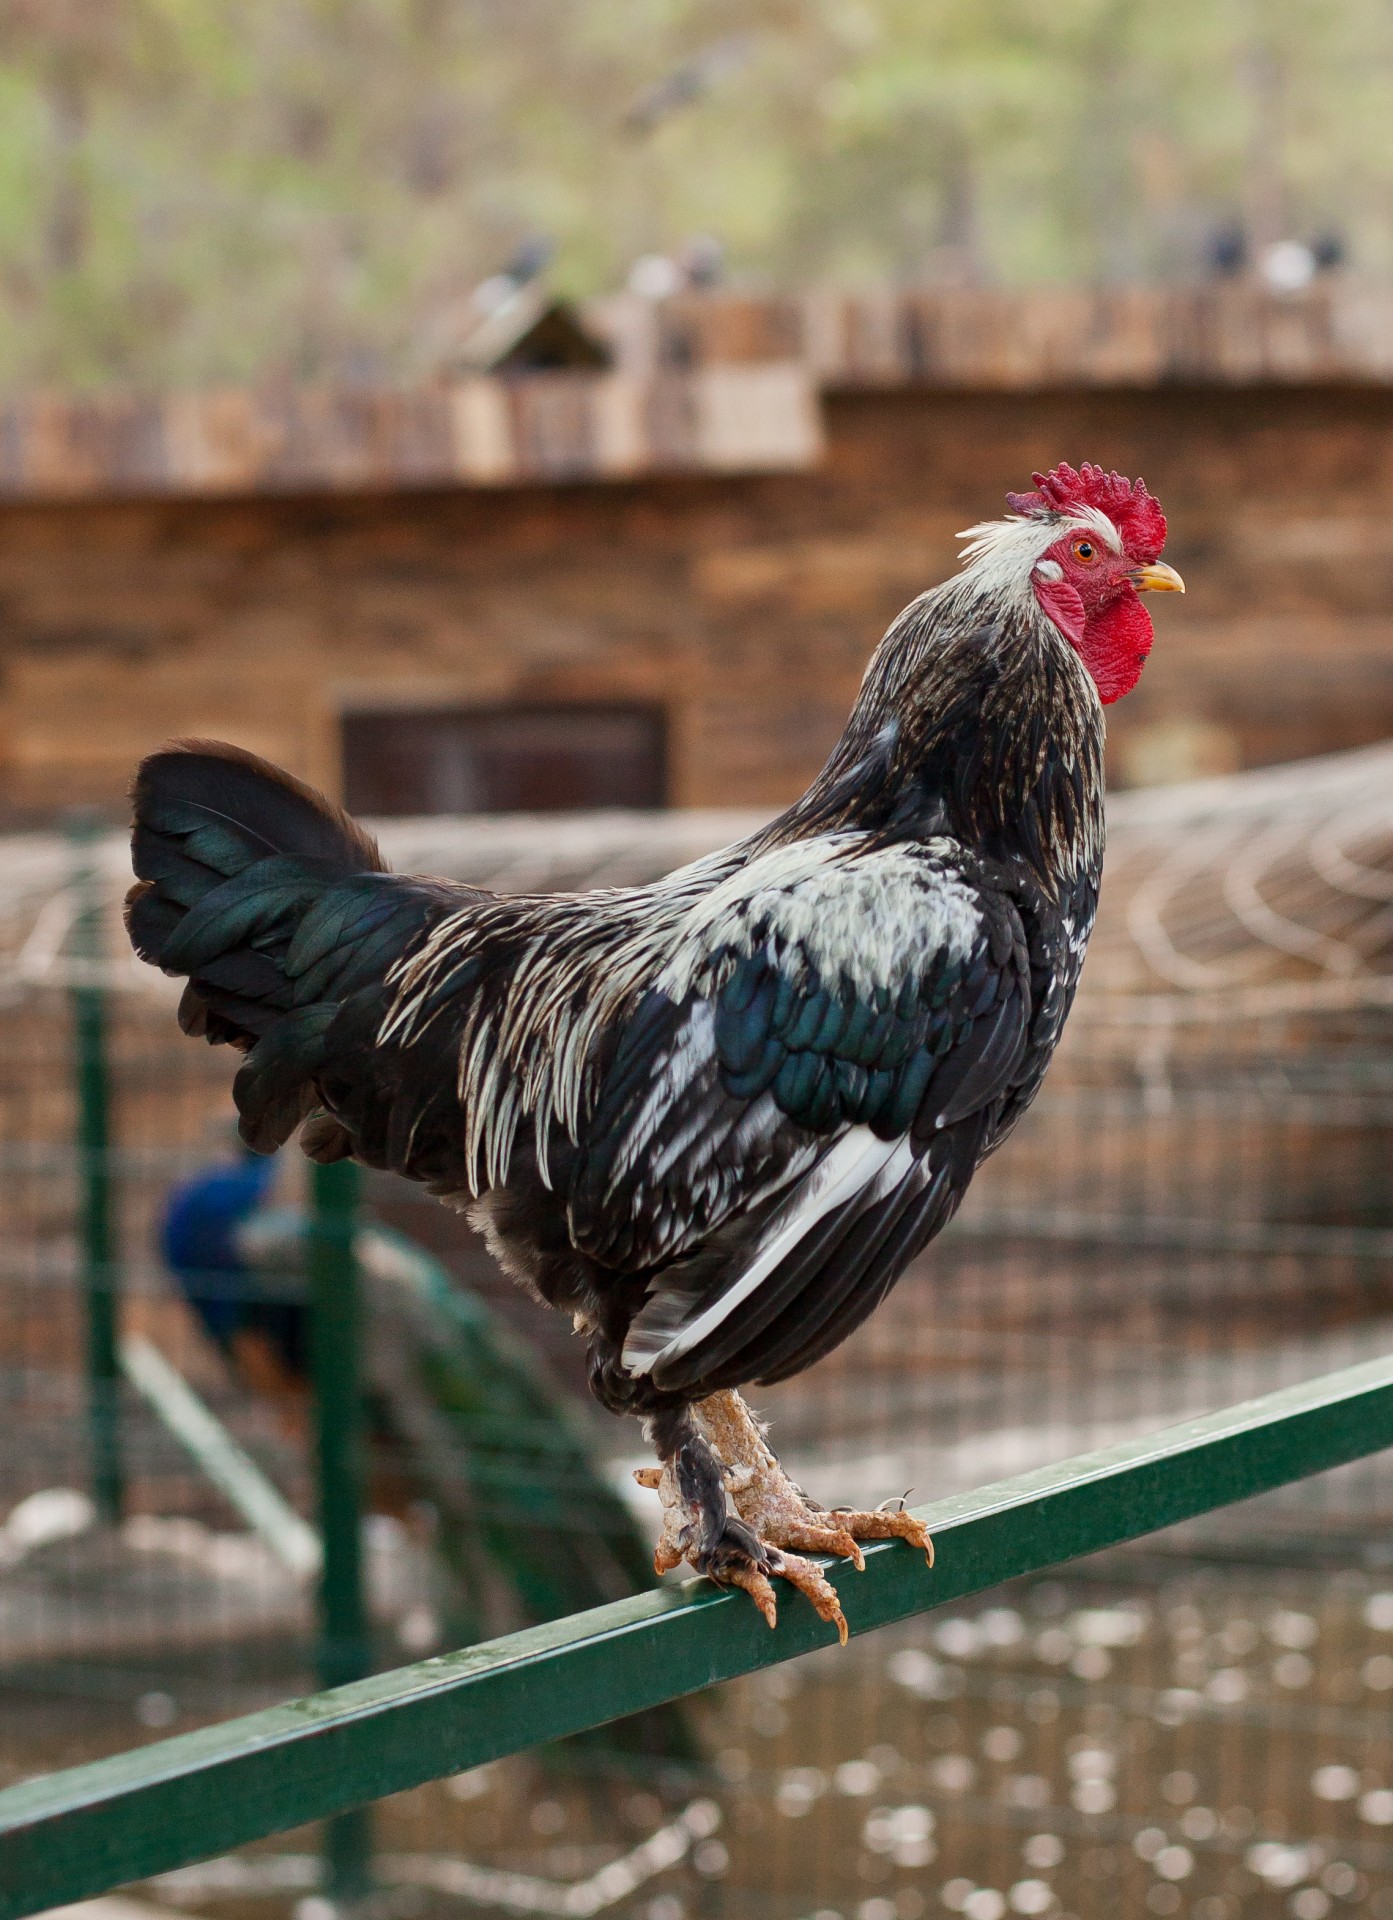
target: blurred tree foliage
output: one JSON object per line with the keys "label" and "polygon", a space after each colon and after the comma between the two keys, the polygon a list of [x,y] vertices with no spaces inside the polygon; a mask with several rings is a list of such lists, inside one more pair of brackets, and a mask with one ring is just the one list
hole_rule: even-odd
{"label": "blurred tree foliage", "polygon": [[1338,229],[1361,270],[1393,270],[1393,7],[1383,0],[777,0],[0,0],[0,383],[180,383],[255,377],[417,373],[447,346],[465,293],[530,233],[556,236],[558,283],[582,294],[620,284],[634,257],[706,232],[722,241],[734,276],[764,284],[841,280],[1161,277],[1200,272],[1217,234],[1241,226],[1256,243]]}

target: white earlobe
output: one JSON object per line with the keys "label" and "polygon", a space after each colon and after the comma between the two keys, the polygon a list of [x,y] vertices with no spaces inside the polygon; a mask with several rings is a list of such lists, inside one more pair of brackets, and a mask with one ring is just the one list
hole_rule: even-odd
{"label": "white earlobe", "polygon": [[1034,577],[1047,582],[1060,582],[1064,577],[1064,571],[1060,564],[1050,559],[1043,559],[1037,563],[1034,572]]}

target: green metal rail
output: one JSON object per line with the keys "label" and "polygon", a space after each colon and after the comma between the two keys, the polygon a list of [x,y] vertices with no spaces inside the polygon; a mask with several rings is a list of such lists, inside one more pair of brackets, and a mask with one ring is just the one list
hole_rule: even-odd
{"label": "green metal rail", "polygon": [[[779,1629],[771,1635],[745,1597],[697,1582],[621,1602],[0,1792],[0,1920],[12,1920],[85,1897],[646,1708],[835,1642],[835,1635],[790,1591],[783,1596]],[[935,1570],[899,1542],[870,1548],[861,1575],[841,1564],[832,1572],[852,1631],[858,1634],[1393,1446],[1393,1356],[1364,1364],[1168,1429],[918,1510],[933,1526],[939,1554]]]}
{"label": "green metal rail", "polygon": [[[120,1395],[118,1269],[114,1255],[113,1196],[109,1165],[111,1092],[108,1053],[108,1019],[105,990],[93,979],[76,983],[71,990],[77,1123],[77,1155],[81,1186],[80,1227],[86,1312],[89,1441],[93,1500],[103,1522],[116,1526],[122,1518],[124,1479],[120,1425]],[[77,903],[70,944],[73,956],[80,961],[100,961],[102,946],[102,896],[92,844],[101,827],[96,818],[79,814],[71,820],[68,833],[76,856],[72,881]]]}
{"label": "green metal rail", "polygon": [[[328,1689],[361,1679],[371,1671],[372,1655],[363,1566],[361,1520],[363,1508],[362,1396],[359,1372],[361,1297],[355,1240],[361,1180],[359,1168],[349,1160],[326,1165],[312,1164],[309,1272],[312,1305],[310,1353],[315,1415],[319,1516],[323,1555],[318,1590],[319,1632],[318,1681]],[[326,1890],[336,1903],[349,1906],[370,1890],[372,1844],[370,1811],[361,1804],[333,1814],[324,1836]]]}

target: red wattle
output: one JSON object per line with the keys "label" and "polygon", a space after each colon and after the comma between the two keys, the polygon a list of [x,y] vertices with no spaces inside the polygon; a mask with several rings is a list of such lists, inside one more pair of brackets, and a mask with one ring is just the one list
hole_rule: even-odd
{"label": "red wattle", "polygon": [[1135,590],[1128,584],[1123,592],[1084,624],[1081,638],[1074,642],[1096,685],[1101,703],[1110,705],[1134,688],[1152,646],[1154,633],[1151,619]]}
{"label": "red wattle", "polygon": [[1090,616],[1078,591],[1067,581],[1034,580],[1033,584],[1037,602],[1047,617],[1079,653],[1094,680],[1102,704],[1112,704],[1135,687],[1155,637],[1151,619],[1135,590],[1128,584],[1106,606]]}

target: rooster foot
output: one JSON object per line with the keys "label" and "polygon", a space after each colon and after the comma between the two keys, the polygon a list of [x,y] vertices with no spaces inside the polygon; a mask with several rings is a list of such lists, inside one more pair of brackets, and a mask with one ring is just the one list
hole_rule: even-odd
{"label": "rooster foot", "polygon": [[663,1504],[663,1526],[654,1557],[655,1571],[661,1576],[685,1562],[720,1585],[737,1586],[749,1594],[771,1629],[777,1625],[777,1602],[770,1576],[783,1578],[805,1595],[820,1618],[835,1626],[842,1645],[848,1640],[847,1624],[834,1589],[814,1562],[763,1537],[728,1509],[719,1476],[715,1482],[722,1509],[713,1514],[708,1503],[693,1500],[681,1485],[680,1463],[669,1462],[661,1469],[640,1469],[635,1476],[639,1483],[659,1491]]}
{"label": "rooster foot", "polygon": [[814,1562],[762,1538],[740,1520],[730,1516],[713,1544],[688,1552],[692,1566],[718,1584],[736,1586],[748,1593],[771,1629],[777,1625],[777,1602],[770,1575],[784,1578],[807,1598],[820,1618],[835,1626],[841,1644],[847,1644],[848,1627],[835,1590]]}
{"label": "rooster foot", "polygon": [[821,1507],[790,1479],[769,1446],[763,1428],[738,1393],[725,1392],[710,1397],[693,1409],[698,1425],[724,1464],[726,1483],[737,1512],[763,1540],[777,1546],[849,1557],[860,1570],[865,1565],[859,1542],[899,1538],[924,1552],[929,1565],[933,1566],[933,1545],[926,1526],[909,1513],[889,1506],[869,1512]]}
{"label": "rooster foot", "polygon": [[638,1470],[636,1481],[661,1493],[664,1524],[655,1557],[655,1570],[665,1573],[685,1560],[721,1584],[738,1586],[749,1593],[772,1628],[778,1612],[770,1575],[785,1578],[806,1596],[820,1617],[836,1626],[841,1643],[847,1643],[847,1624],[835,1592],[819,1568],[802,1555],[815,1552],[850,1559],[859,1571],[865,1564],[859,1541],[900,1538],[921,1550],[933,1565],[933,1544],[924,1524],[903,1510],[829,1511],[816,1504],[789,1478],[768,1445],[761,1426],[737,1393],[725,1390],[691,1408],[694,1439],[662,1467]]}

